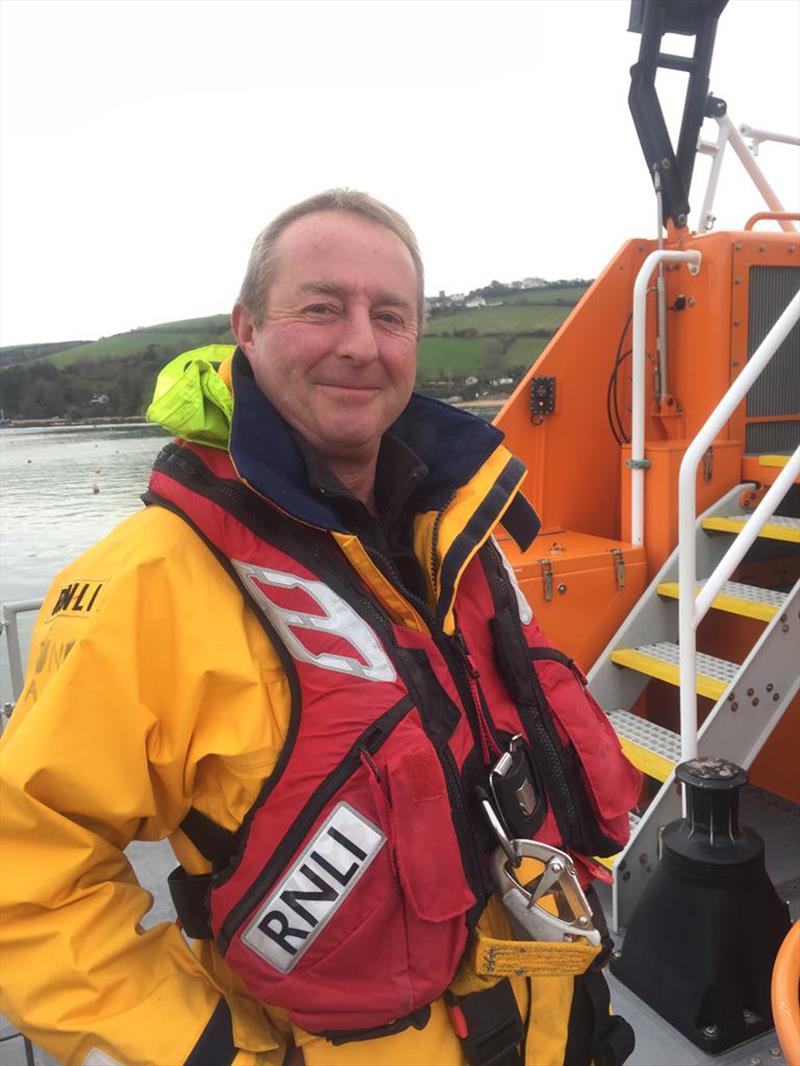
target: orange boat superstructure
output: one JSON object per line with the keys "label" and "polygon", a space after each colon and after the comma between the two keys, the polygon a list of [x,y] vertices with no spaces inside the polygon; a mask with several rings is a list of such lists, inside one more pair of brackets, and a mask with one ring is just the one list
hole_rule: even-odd
{"label": "orange boat superstructure", "polygon": [[[626,242],[581,300],[495,419],[529,472],[525,490],[543,518],[541,534],[524,554],[506,539],[504,549],[545,630],[589,671],[589,685],[607,712],[628,754],[646,775],[632,841],[615,866],[615,925],[626,924],[657,861],[659,827],[681,814],[673,770],[695,754],[724,757],[748,769],[752,783],[800,803],[800,412],[800,215],[785,210],[751,156],[742,131],[755,143],[769,138],[800,144],[800,139],[732,125],[723,102],[707,92],[715,22],[726,0],[693,5],[658,4],[665,22],[644,34],[639,63],[632,70],[631,108],[658,199],[659,235]],[[768,206],[734,229],[711,233],[713,196],[725,147],[734,149]],[[667,66],[690,74],[680,144],[673,152],[654,89],[656,68]],[[697,233],[688,228],[688,192],[703,119],[716,119],[718,139],[698,146],[714,157]],[[661,37],[683,20],[677,32],[697,35],[692,58],[660,53]],[[634,3],[631,28],[640,32],[656,8]],[[682,494],[680,472],[688,451]]]}

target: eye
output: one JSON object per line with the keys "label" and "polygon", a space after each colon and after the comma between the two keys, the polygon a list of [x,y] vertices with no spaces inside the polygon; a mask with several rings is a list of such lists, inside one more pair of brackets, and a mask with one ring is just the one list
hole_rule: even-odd
{"label": "eye", "polygon": [[304,308],[304,313],[322,317],[330,316],[335,313],[335,309],[331,305],[317,304],[313,304]]}
{"label": "eye", "polygon": [[400,315],[391,311],[382,311],[377,313],[374,317],[385,324],[397,326],[402,325],[402,319]]}

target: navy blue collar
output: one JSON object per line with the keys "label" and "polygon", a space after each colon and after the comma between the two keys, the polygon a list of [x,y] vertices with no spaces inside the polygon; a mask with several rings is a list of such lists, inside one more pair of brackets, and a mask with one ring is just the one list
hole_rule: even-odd
{"label": "navy blue collar", "polygon": [[[312,491],[309,481],[306,460],[289,427],[255,382],[249,362],[241,349],[237,349],[232,363],[232,386],[234,402],[230,441],[230,454],[241,477],[254,489],[293,517],[319,527],[342,532],[347,532],[331,503]],[[457,489],[473,477],[503,439],[503,433],[485,421],[442,402],[415,393],[404,411],[389,431],[415,453],[427,468],[427,474],[413,496],[416,511],[440,510],[445,507]]]}

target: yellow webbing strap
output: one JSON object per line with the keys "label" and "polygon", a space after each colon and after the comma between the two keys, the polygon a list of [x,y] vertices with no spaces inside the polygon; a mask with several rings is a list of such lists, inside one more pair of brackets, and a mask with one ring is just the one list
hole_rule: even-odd
{"label": "yellow webbing strap", "polygon": [[496,939],[476,930],[472,946],[468,954],[471,967],[476,974],[483,977],[530,976],[576,976],[585,973],[602,949],[580,941],[570,942],[551,942]]}

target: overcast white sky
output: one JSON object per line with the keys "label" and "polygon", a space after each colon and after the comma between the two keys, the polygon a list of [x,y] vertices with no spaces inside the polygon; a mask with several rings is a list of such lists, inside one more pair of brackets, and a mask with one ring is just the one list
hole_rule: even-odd
{"label": "overcast white sky", "polygon": [[[628,0],[322,0],[202,0],[3,0],[0,9],[2,47],[0,213],[0,344],[89,338],[159,322],[229,310],[255,233],[282,207],[322,188],[342,184],[365,189],[405,212],[418,234],[427,268],[427,293],[464,291],[497,278],[595,276],[626,236],[654,234],[652,192],[627,107],[628,70],[636,58],[639,36],[627,33]],[[727,100],[733,120],[796,134],[800,126],[800,4],[795,0],[730,0],[719,24],[711,90]],[[718,225],[740,226],[761,204],[731,154],[718,196]],[[798,206],[799,150],[769,143],[761,147],[760,161],[787,207]],[[667,73],[673,126],[680,120],[682,75]],[[692,204],[698,212],[709,160],[698,158]]]}

